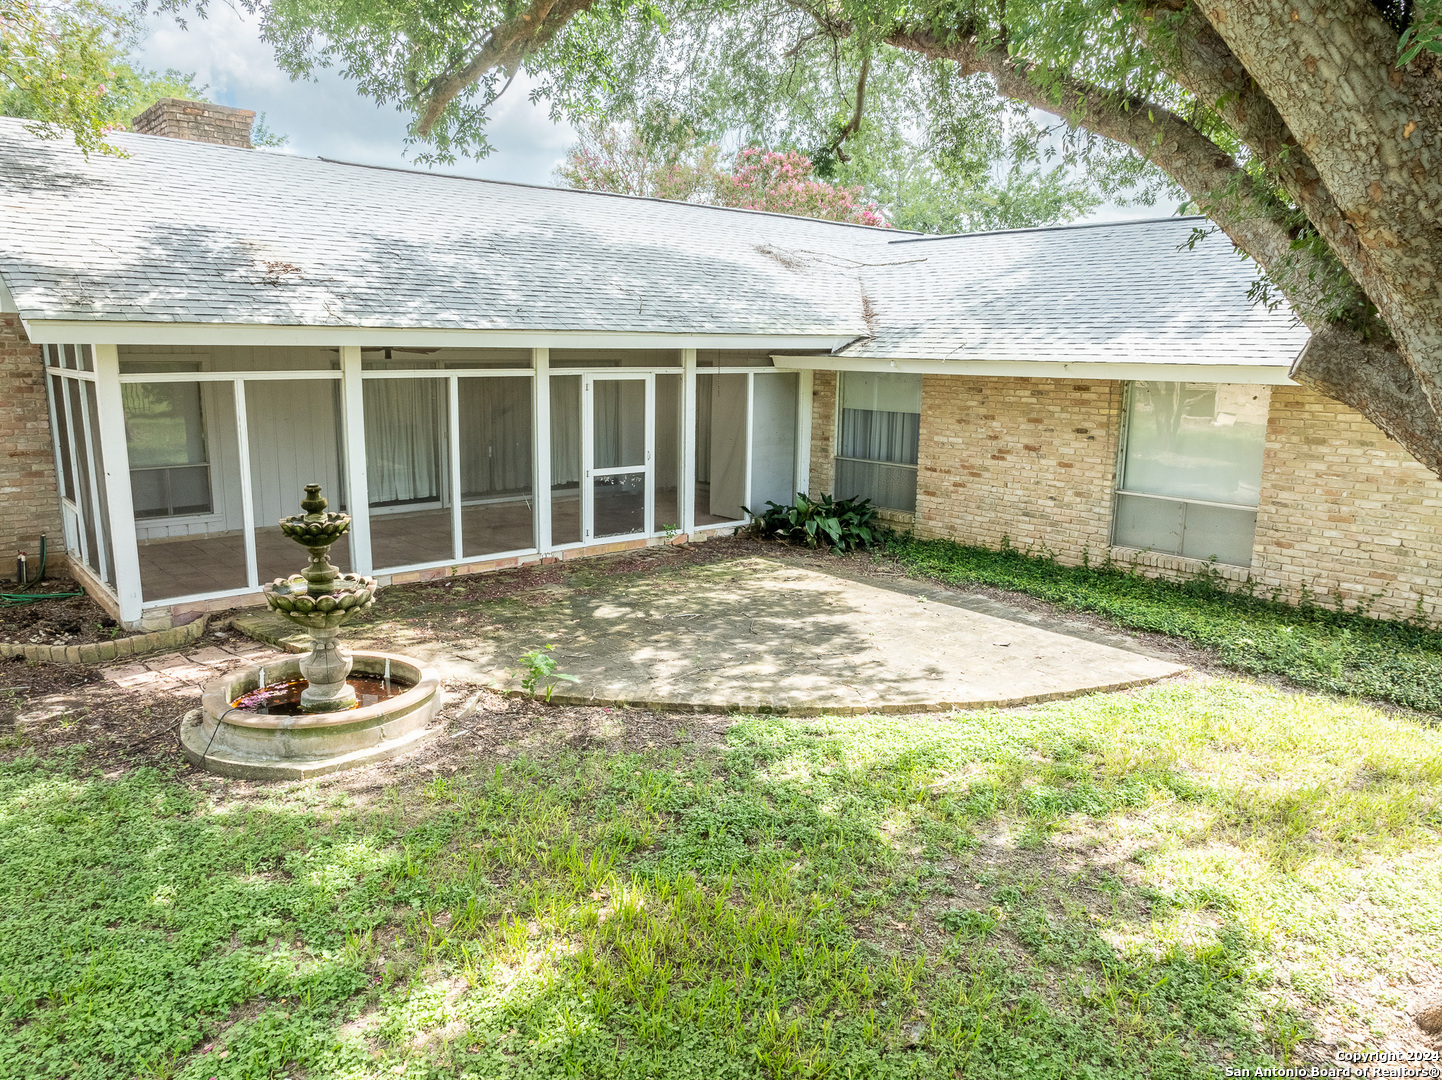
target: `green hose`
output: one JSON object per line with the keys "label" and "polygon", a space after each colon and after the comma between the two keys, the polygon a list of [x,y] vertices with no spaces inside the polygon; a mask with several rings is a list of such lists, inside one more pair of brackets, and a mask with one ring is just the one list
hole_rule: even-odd
{"label": "green hose", "polygon": [[[85,595],[81,592],[48,593],[38,594],[25,592],[0,593],[0,606],[17,606],[49,599],[70,598]],[[39,571],[32,580],[19,582],[21,589],[28,589],[44,581],[48,551],[47,535],[41,533],[40,540]]]}
{"label": "green hose", "polygon": [[70,598],[84,596],[84,592],[64,592],[62,593],[42,593],[38,594],[26,593],[0,593],[0,606],[17,606],[52,599]]}

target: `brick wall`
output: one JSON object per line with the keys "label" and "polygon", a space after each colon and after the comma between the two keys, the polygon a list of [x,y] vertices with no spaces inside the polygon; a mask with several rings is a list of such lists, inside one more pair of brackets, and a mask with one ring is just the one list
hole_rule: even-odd
{"label": "brick wall", "polygon": [[[916,534],[997,548],[1006,540],[1017,548],[1051,552],[1063,563],[1077,564],[1086,552],[1096,561],[1111,553],[1148,575],[1177,579],[1194,575],[1208,564],[1165,554],[1109,547],[1118,444],[1122,423],[1123,383],[1107,381],[926,376],[923,385]],[[1252,568],[1214,567],[1235,588],[1250,582],[1258,594],[1295,602],[1307,594],[1326,604],[1362,602],[1380,617],[1410,617],[1419,605],[1429,618],[1442,621],[1442,483],[1358,413],[1298,386],[1273,387]],[[812,469],[813,491],[827,490],[833,472],[835,375],[817,371],[814,384]]]}
{"label": "brick wall", "polygon": [[815,371],[813,375],[812,396],[811,459],[810,463],[809,494],[818,495],[831,492],[834,479],[834,456],[835,452],[837,373],[828,371]]}
{"label": "brick wall", "polygon": [[164,97],[132,120],[132,129],[138,133],[187,140],[250,148],[252,126],[256,115],[254,111]]}
{"label": "brick wall", "polygon": [[1252,575],[1266,593],[1279,588],[1284,597],[1296,601],[1305,589],[1324,604],[1336,593],[1351,607],[1360,599],[1383,617],[1407,617],[1416,614],[1419,599],[1428,618],[1442,619],[1442,483],[1359,413],[1302,387],[1280,386],[1272,391]]}
{"label": "brick wall", "polygon": [[38,538],[41,532],[48,533],[51,572],[58,572],[64,565],[64,547],[40,348],[28,342],[17,314],[0,314],[0,579],[13,580],[16,553],[24,549],[33,560],[38,554]]}
{"label": "brick wall", "polygon": [[916,533],[924,537],[946,537],[996,548],[1006,539],[1016,548],[1052,551],[1062,562],[1080,563],[1084,551],[1099,560],[1108,548],[1121,402],[1121,385],[1115,382],[927,375],[923,381]]}

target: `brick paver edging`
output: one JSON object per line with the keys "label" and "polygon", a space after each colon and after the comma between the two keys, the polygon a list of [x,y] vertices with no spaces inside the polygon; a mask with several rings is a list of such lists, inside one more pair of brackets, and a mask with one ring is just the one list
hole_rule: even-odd
{"label": "brick paver edging", "polygon": [[57,645],[0,643],[0,658],[23,656],[26,660],[62,664],[88,664],[107,663],[126,658],[179,649],[199,639],[206,631],[209,616],[204,616],[180,627],[119,638],[112,641],[79,645]]}

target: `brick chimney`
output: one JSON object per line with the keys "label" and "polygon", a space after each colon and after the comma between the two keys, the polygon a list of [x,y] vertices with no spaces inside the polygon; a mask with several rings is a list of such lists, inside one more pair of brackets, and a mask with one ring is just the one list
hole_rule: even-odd
{"label": "brick chimney", "polygon": [[132,129],[137,133],[247,148],[251,148],[251,129],[256,113],[250,110],[164,97],[132,120]]}

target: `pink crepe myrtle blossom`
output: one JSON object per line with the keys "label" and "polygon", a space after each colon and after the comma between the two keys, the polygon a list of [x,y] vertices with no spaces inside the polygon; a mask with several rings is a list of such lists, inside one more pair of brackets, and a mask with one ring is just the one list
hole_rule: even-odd
{"label": "pink crepe myrtle blossom", "polygon": [[838,186],[816,177],[813,161],[797,151],[772,151],[757,147],[743,147],[728,157],[716,145],[684,140],[673,146],[654,147],[630,126],[610,125],[583,130],[580,139],[556,171],[557,179],[572,187],[826,219],[887,228],[891,226],[877,204],[863,201],[862,188]]}

